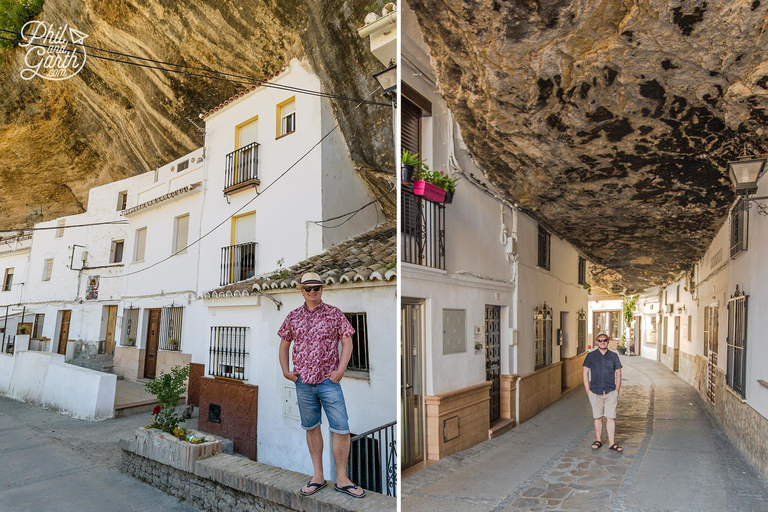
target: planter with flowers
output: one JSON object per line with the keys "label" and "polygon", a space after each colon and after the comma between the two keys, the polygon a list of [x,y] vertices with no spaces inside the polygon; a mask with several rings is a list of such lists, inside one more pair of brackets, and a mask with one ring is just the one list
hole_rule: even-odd
{"label": "planter with flowers", "polygon": [[[438,171],[430,170],[427,165],[423,164],[419,169],[414,170],[413,193],[434,202],[444,202],[448,203],[452,202],[457,180],[446,176],[443,171]],[[450,197],[447,196],[450,191]]]}
{"label": "planter with flowers", "polygon": [[423,161],[419,157],[418,153],[411,153],[407,150],[403,150],[401,156],[401,183],[406,184],[410,184],[413,179],[413,174],[416,169],[423,165]]}

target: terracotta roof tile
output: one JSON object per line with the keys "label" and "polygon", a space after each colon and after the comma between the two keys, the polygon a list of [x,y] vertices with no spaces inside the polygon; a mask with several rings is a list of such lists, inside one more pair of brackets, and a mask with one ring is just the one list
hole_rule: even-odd
{"label": "terracotta roof tile", "polygon": [[283,67],[279,71],[255,84],[250,86],[243,90],[235,94],[215,107],[214,107],[206,112],[201,113],[199,116],[202,120],[233,102],[241,98],[260,87],[262,87],[262,84],[269,81],[285,71],[288,67]]}
{"label": "terracotta roof tile", "polygon": [[206,292],[202,298],[217,298],[246,296],[256,293],[252,290],[264,291],[292,288],[299,282],[302,275],[307,272],[316,272],[327,285],[372,281],[390,281],[396,278],[397,273],[395,264],[397,256],[396,249],[397,232],[395,223],[390,222],[364,234],[333,246],[328,250],[301,262],[287,269],[287,275],[281,277],[273,273],[256,277]]}

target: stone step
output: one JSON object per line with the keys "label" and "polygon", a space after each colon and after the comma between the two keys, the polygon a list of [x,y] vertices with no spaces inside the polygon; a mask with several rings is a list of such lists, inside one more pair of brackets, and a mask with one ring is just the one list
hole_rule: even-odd
{"label": "stone step", "polygon": [[115,408],[114,418],[117,418],[141,414],[150,413],[158,402],[154,400],[146,400],[122,405]]}
{"label": "stone step", "polygon": [[493,439],[511,430],[515,425],[515,419],[499,419],[492,424],[489,430],[489,439]]}

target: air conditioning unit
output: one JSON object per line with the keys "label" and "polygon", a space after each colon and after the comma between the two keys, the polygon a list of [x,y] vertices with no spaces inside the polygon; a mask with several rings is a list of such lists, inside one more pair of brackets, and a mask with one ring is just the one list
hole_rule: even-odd
{"label": "air conditioning unit", "polygon": [[670,314],[672,314],[674,310],[674,304],[666,304],[664,308],[665,313]]}

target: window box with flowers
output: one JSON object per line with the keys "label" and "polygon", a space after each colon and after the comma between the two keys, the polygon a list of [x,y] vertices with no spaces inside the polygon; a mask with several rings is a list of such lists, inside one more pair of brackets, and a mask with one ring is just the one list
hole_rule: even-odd
{"label": "window box with flowers", "polygon": [[[430,170],[426,164],[422,164],[420,168],[414,170],[413,177],[413,190],[414,194],[434,202],[442,202],[451,203],[455,192],[456,183],[456,179],[445,176],[444,171],[438,171]],[[447,196],[450,191],[450,197]]]}

